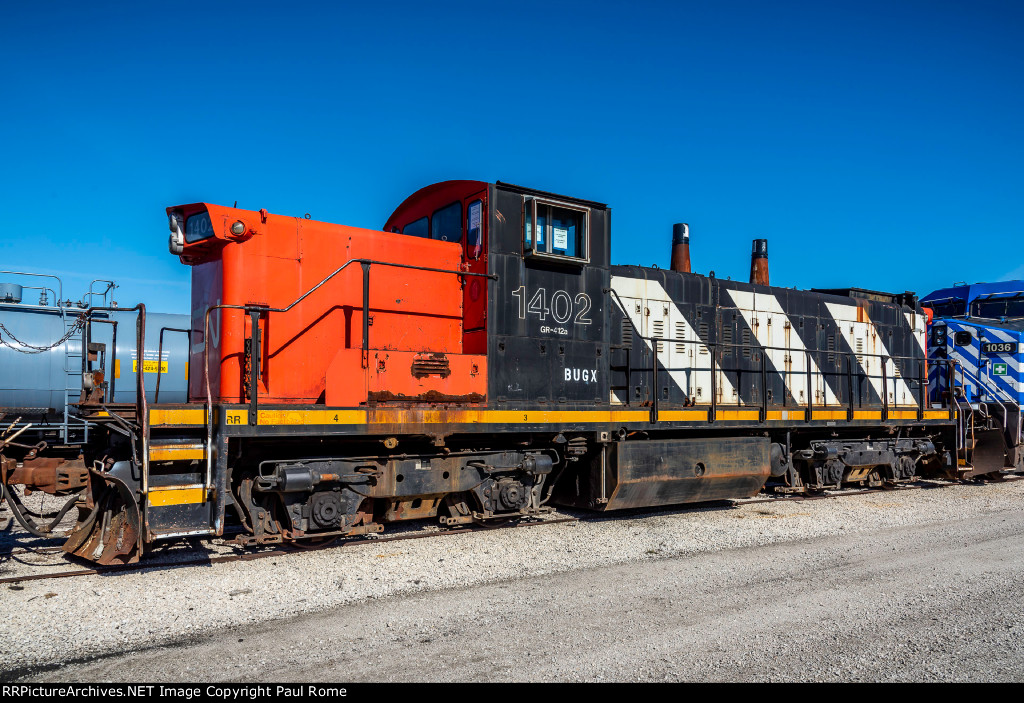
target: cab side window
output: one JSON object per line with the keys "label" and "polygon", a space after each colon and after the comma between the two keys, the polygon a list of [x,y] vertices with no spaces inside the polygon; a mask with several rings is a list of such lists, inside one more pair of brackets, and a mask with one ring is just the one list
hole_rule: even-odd
{"label": "cab side window", "polygon": [[467,211],[467,250],[470,256],[475,259],[479,259],[482,249],[482,200],[475,200],[469,204]]}
{"label": "cab side window", "polygon": [[429,238],[428,217],[423,217],[406,225],[403,230],[403,234],[418,237]]}
{"label": "cab side window", "polygon": [[431,239],[453,242],[462,242],[462,203],[457,201],[435,211],[431,218]]}

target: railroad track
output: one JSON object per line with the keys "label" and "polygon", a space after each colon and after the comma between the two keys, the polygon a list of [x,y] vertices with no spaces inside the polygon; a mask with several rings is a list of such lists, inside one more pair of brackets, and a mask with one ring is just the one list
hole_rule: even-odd
{"label": "railroad track", "polygon": [[[211,556],[194,559],[140,562],[121,566],[97,567],[67,571],[9,577],[0,579],[0,584],[16,584],[22,582],[37,581],[150,569],[164,569],[181,567],[256,560],[271,557],[283,557],[319,550],[371,545],[387,542],[400,541],[465,534],[503,529],[526,528],[559,523],[577,522],[580,518],[567,517],[527,522],[522,522],[495,528],[472,526],[421,533],[354,539],[345,541],[333,540],[322,545],[314,546],[295,547],[217,556]],[[55,551],[62,551],[58,546]]]}
{"label": "railroad track", "polygon": [[[191,566],[248,561],[272,557],[284,557],[318,550],[355,547],[390,542],[449,536],[502,529],[519,529],[546,525],[588,521],[608,518],[606,514],[598,513],[590,517],[567,517],[515,523],[498,527],[472,526],[418,533],[331,540],[321,545],[311,546],[297,546],[261,551],[186,559],[155,560],[120,566],[98,567],[0,578],[0,584],[15,584],[27,582],[150,569],[166,569]],[[764,496],[724,501],[729,505],[740,506],[753,504],[797,502],[834,499],[893,491],[907,491],[943,488],[966,485],[962,482],[921,480],[911,484],[860,489],[852,489],[808,495],[797,494]],[[0,552],[0,559],[22,554],[49,554],[63,552],[60,546],[45,546]],[[683,509],[678,505],[622,511],[617,517],[627,517]],[[1000,480],[1004,482],[1024,479],[1024,474],[1014,473],[1003,476]]]}

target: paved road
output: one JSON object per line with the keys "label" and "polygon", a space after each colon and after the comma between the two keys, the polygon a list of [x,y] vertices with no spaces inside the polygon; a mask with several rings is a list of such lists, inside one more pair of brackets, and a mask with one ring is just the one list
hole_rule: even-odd
{"label": "paved road", "polygon": [[997,511],[971,520],[950,519],[924,527],[918,525],[621,565],[361,603],[333,611],[221,632],[212,637],[37,673],[38,680],[438,681],[919,680],[1024,680],[1024,511]]}

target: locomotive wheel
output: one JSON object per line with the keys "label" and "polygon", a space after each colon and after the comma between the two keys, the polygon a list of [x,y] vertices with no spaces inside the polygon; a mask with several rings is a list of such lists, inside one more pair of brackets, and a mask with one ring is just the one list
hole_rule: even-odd
{"label": "locomotive wheel", "polygon": [[317,538],[308,538],[292,541],[290,546],[303,550],[313,550],[322,549],[331,546],[341,538],[341,535]]}
{"label": "locomotive wheel", "polygon": [[487,529],[495,529],[507,526],[512,523],[515,518],[511,516],[507,517],[490,518],[488,519],[474,517],[473,523],[479,527]]}
{"label": "locomotive wheel", "polygon": [[93,472],[93,484],[100,487],[94,501],[95,508],[81,518],[62,549],[66,552],[103,565],[120,565],[138,562],[141,555],[141,523],[139,510],[130,490],[123,482],[107,475]]}

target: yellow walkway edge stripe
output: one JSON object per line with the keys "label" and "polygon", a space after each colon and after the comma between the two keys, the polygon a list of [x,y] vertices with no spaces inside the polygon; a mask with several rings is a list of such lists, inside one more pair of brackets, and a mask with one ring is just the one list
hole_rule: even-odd
{"label": "yellow walkway edge stripe", "polygon": [[[623,423],[648,421],[650,417],[650,410],[618,410],[572,411],[552,410],[404,409],[383,408],[372,410],[312,410],[262,409],[258,411],[258,424],[270,426],[293,425],[434,424],[470,424],[489,423],[512,424],[587,423]],[[150,425],[205,425],[204,409],[156,409],[150,410]],[[661,422],[707,422],[709,409],[694,409],[661,410],[658,415]],[[727,421],[759,420],[760,411],[755,409],[719,409],[716,414],[716,420]],[[806,419],[806,411],[801,409],[788,410],[768,410],[768,421],[801,421]],[[228,426],[248,425],[249,410],[226,410],[225,418]],[[812,420],[846,420],[847,410],[816,410],[812,411]],[[854,410],[853,417],[857,420],[881,419],[881,410]],[[889,410],[889,419],[916,419],[918,410]],[[924,419],[944,419],[951,416],[948,410],[925,410]]]}
{"label": "yellow walkway edge stripe", "polygon": [[179,461],[196,459],[201,460],[205,458],[204,444],[179,444],[177,445],[151,445],[149,449],[149,457],[150,461]]}
{"label": "yellow walkway edge stripe", "polygon": [[158,507],[187,504],[194,504],[203,503],[205,499],[205,490],[203,486],[188,485],[184,486],[150,487],[147,497],[150,506]]}
{"label": "yellow walkway edge stripe", "polygon": [[150,425],[204,425],[206,421],[205,409],[201,408],[154,408],[150,410]]}

